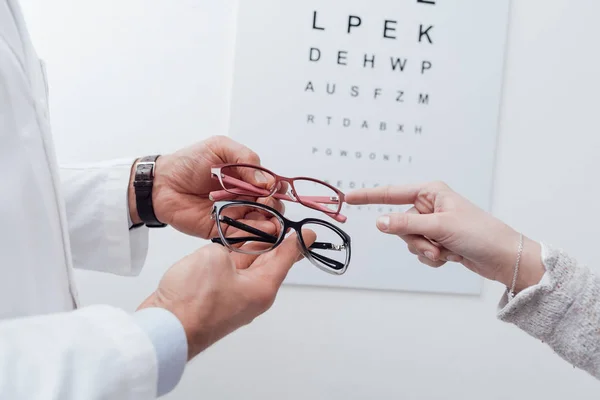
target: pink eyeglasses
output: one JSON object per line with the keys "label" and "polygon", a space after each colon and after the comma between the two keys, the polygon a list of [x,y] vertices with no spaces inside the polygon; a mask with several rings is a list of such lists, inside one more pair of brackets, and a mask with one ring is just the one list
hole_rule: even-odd
{"label": "pink eyeglasses", "polygon": [[[305,206],[325,213],[337,221],[343,223],[348,219],[340,213],[345,197],[344,193],[332,186],[322,181],[306,177],[287,178],[275,174],[265,168],[249,164],[224,164],[211,167],[211,176],[219,181],[224,190],[210,192],[210,200],[217,201],[231,199],[232,195],[239,196],[264,197],[273,197],[277,199],[300,203]],[[248,183],[247,181],[256,182],[255,184]]]}

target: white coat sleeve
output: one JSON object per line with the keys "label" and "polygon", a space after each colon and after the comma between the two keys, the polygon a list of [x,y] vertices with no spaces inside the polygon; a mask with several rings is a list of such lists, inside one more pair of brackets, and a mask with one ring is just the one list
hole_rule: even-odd
{"label": "white coat sleeve", "polygon": [[0,398],[15,400],[98,400],[102,399],[129,400],[147,400],[156,398],[158,374],[156,354],[151,341],[148,336],[132,316],[119,309],[107,306],[91,306],[73,312],[16,319],[0,323]]}
{"label": "white coat sleeve", "polygon": [[127,196],[131,170],[134,159],[115,160],[98,163],[74,165],[61,165],[62,192],[65,198],[69,234],[74,266],[75,268],[105,272],[129,276],[138,275],[143,265],[147,254],[148,238],[148,229],[144,227],[129,230],[130,222]]}

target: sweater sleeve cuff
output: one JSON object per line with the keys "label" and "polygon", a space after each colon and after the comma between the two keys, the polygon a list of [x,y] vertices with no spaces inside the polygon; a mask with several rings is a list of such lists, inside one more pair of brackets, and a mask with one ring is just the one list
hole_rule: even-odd
{"label": "sweater sleeve cuff", "polygon": [[165,309],[157,308],[149,308],[138,311],[134,315],[134,319],[137,323],[148,336],[154,347],[156,353],[158,368],[157,395],[160,397],[172,391],[178,384],[183,374],[187,362],[188,350],[186,334],[179,320],[171,313]]}
{"label": "sweater sleeve cuff", "polygon": [[506,292],[500,301],[498,311],[498,317],[501,321],[512,323],[531,335],[546,342],[554,332],[556,321],[560,321],[574,301],[568,288],[574,279],[575,269],[568,267],[573,265],[573,261],[565,254],[559,250],[546,245],[542,243],[542,259],[546,272],[541,280],[537,285],[527,288],[514,297],[509,303]]}

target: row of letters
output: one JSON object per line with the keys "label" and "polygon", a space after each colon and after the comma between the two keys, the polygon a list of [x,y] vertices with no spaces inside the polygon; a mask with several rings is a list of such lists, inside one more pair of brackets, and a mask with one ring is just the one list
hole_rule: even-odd
{"label": "row of letters", "polygon": [[411,134],[421,136],[424,132],[424,127],[421,125],[408,125],[402,122],[398,122],[375,120],[370,121],[365,119],[345,117],[321,116],[313,114],[306,114],[306,124],[312,126],[335,128],[353,129],[357,129],[361,131],[370,131],[389,132],[399,134]]}
{"label": "row of letters", "polygon": [[358,150],[351,150],[343,148],[338,148],[336,149],[328,147],[321,147],[313,146],[310,153],[314,156],[318,156],[330,158],[339,158],[357,160],[375,162],[412,164],[414,158],[410,155],[387,152],[382,152]]}
{"label": "row of letters", "polygon": [[430,94],[421,92],[417,93],[408,93],[404,90],[400,89],[385,89],[380,87],[366,88],[356,85],[339,85],[336,83],[313,83],[313,81],[308,81],[304,88],[304,93],[315,94],[323,94],[329,96],[348,96],[354,98],[364,97],[369,98],[375,101],[389,101],[397,103],[411,103],[426,106],[430,104]]}
{"label": "row of letters", "polygon": [[400,73],[407,71],[411,68],[418,71],[422,75],[428,73],[433,67],[432,61],[428,60],[422,60],[416,63],[412,62],[409,63],[409,59],[396,56],[388,56],[384,57],[369,53],[363,53],[358,56],[346,50],[337,50],[332,53],[328,52],[333,57],[324,56],[320,48],[316,47],[311,47],[309,51],[309,62],[314,63],[318,63],[329,62],[342,67],[353,66],[362,66],[362,68],[368,68],[373,69],[378,68],[382,65],[388,65],[392,72],[396,71]]}

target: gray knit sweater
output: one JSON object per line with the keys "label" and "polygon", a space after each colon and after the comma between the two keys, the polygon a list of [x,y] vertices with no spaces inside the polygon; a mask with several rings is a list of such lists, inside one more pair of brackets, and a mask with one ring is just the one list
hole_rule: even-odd
{"label": "gray knit sweater", "polygon": [[532,336],[545,342],[559,355],[568,362],[600,379],[600,279],[586,266],[582,265],[559,249],[542,244],[542,257],[546,272],[540,283],[521,292],[509,304],[505,294],[500,302],[498,316],[500,320],[514,324]]}

